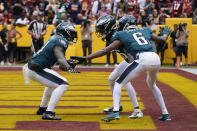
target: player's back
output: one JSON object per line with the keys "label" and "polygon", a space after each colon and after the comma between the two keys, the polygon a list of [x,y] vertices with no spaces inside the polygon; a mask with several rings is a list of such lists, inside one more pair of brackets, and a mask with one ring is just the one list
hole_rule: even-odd
{"label": "player's back", "polygon": [[145,27],[143,28],[138,28],[127,31],[122,31],[118,32],[115,36],[115,39],[119,40],[123,43],[124,47],[125,50],[133,56],[136,57],[136,54],[142,52],[148,52],[153,51],[152,49],[152,45],[150,41],[151,37],[151,33],[152,33],[150,29]]}
{"label": "player's back", "polygon": [[66,39],[58,35],[55,35],[51,37],[42,47],[37,53],[34,53],[34,55],[31,61],[32,64],[35,64],[41,66],[43,68],[51,68],[57,61],[56,56],[55,58],[54,52],[53,50],[55,46],[60,46],[64,48],[66,50],[68,46],[68,43]]}

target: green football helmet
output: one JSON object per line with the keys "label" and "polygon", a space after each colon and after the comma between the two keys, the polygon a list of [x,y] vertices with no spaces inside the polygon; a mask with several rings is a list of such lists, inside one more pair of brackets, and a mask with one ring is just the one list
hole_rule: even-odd
{"label": "green football helmet", "polygon": [[73,25],[69,22],[63,22],[59,24],[56,28],[56,34],[61,36],[67,39],[69,43],[72,43],[70,44],[75,43],[77,42],[77,32]]}
{"label": "green football helmet", "polygon": [[102,40],[105,40],[108,36],[109,38],[111,34],[117,29],[116,26],[116,21],[114,17],[110,15],[106,15],[99,17],[99,18],[96,23],[95,26],[96,30],[96,34],[98,37],[102,37]]}
{"label": "green football helmet", "polygon": [[119,19],[118,24],[119,22],[118,27],[118,31],[126,30],[128,26],[129,27],[133,27],[131,26],[136,27],[137,25],[137,21],[135,17],[131,15],[124,15],[123,17]]}

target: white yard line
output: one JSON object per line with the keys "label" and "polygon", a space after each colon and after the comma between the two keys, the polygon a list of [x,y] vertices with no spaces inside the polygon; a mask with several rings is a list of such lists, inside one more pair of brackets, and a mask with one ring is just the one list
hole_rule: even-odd
{"label": "white yard line", "polygon": [[193,74],[197,75],[197,69],[189,69],[183,68],[185,69],[180,69],[182,70]]}

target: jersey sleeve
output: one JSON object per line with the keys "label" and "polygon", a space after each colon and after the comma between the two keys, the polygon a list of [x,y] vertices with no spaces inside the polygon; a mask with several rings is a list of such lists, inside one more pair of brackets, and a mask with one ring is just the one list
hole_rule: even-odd
{"label": "jersey sleeve", "polygon": [[150,28],[146,27],[143,27],[149,32],[151,33],[149,34],[152,34],[152,30]]}
{"label": "jersey sleeve", "polygon": [[68,47],[68,41],[62,38],[58,39],[57,38],[56,44],[57,46],[61,46],[62,47],[66,50]]}
{"label": "jersey sleeve", "polygon": [[112,42],[116,40],[118,40],[122,41],[122,40],[124,37],[125,31],[120,31],[118,32],[111,37],[113,37]]}

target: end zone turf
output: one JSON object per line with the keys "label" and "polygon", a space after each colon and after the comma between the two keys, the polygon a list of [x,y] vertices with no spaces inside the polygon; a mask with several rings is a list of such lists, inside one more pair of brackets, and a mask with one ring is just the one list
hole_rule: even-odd
{"label": "end zone turf", "polygon": [[171,70],[165,69],[160,71],[158,79],[158,86],[162,91],[168,109],[172,117],[172,121],[166,122],[161,122],[156,119],[160,114],[160,110],[154,99],[151,91],[147,86],[145,82],[145,74],[138,78],[132,83],[136,91],[140,106],[142,109],[145,117],[140,119],[128,119],[128,117],[133,109],[133,108],[126,91],[123,88],[121,103],[123,105],[124,109],[120,116],[121,117],[119,121],[113,121],[109,123],[105,123],[100,120],[106,115],[102,112],[102,109],[112,104],[112,100],[111,93],[109,89],[107,79],[112,69],[106,69],[98,68],[91,69],[89,68],[79,69],[83,72],[79,74],[69,74],[62,72],[58,72],[69,80],[70,86],[68,90],[64,95],[64,96],[58,104],[56,110],[58,116],[62,117],[63,121],[43,121],[40,116],[34,115],[40,102],[44,88],[33,81],[31,86],[26,86],[24,83],[21,68],[13,68],[13,71],[3,70],[5,71],[0,71],[0,130],[78,130],[86,131],[91,130],[132,130],[136,130],[140,131],[145,130],[171,131],[190,130],[197,130],[197,92],[197,76],[183,71],[169,69]]}

